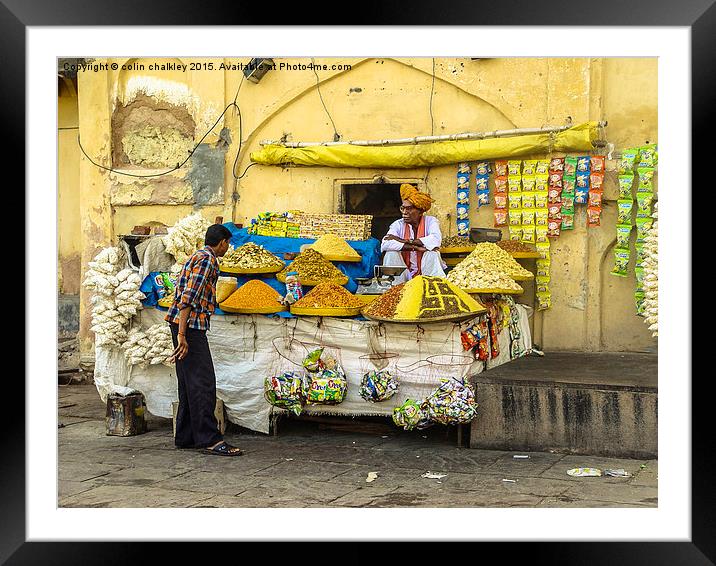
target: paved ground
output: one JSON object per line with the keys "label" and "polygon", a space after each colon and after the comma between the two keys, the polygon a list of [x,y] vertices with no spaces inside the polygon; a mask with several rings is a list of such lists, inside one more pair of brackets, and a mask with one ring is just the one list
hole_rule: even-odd
{"label": "paved ground", "polygon": [[[514,452],[457,448],[455,429],[437,426],[423,431],[406,432],[396,428],[389,419],[358,419],[326,418],[323,422],[281,421],[278,437],[262,435],[231,425],[225,438],[245,451],[242,457],[230,458],[204,455],[193,450],[174,449],[171,420],[149,416],[149,433],[132,437],[105,436],[104,407],[93,384],[59,386],[59,457],[59,507],[492,507],[656,507],[658,462],[654,460],[626,460],[537,452],[529,453],[530,459],[514,460]],[[565,471],[575,467],[624,468],[634,475],[629,478],[594,477],[572,478]],[[427,471],[446,475],[440,479],[422,478]],[[379,475],[372,483],[365,482],[370,471]]]}

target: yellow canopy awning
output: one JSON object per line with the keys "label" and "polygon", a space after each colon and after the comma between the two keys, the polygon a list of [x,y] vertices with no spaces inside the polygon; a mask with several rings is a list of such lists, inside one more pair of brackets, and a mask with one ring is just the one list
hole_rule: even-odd
{"label": "yellow canopy awning", "polygon": [[589,151],[593,149],[592,142],[598,136],[598,122],[588,122],[557,133],[546,133],[500,138],[422,143],[411,145],[377,146],[340,145],[328,146],[314,146],[302,148],[289,148],[279,145],[267,145],[257,152],[251,152],[250,157],[252,162],[265,165],[289,165],[368,168],[408,168],[444,165],[457,163],[505,158],[515,158],[528,155],[556,152]]}

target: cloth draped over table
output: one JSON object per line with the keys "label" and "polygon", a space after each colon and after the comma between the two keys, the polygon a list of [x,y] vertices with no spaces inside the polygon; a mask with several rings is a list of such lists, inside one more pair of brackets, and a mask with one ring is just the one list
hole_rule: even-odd
{"label": "cloth draped over table", "polygon": [[[366,415],[391,416],[393,409],[409,398],[420,402],[439,385],[439,376],[434,372],[426,372],[425,360],[430,356],[440,355],[473,356],[470,352],[463,352],[460,335],[472,322],[410,324],[382,323],[349,319],[302,317],[290,319],[270,318],[259,315],[212,316],[211,329],[207,334],[216,372],[218,397],[224,401],[229,421],[258,432],[268,433],[273,408],[264,398],[263,380],[277,369],[278,354],[275,344],[284,345],[292,341],[340,348],[340,358],[348,379],[348,391],[343,403],[330,406],[312,405],[305,408],[306,414],[324,414],[353,416]],[[120,349],[97,345],[94,380],[104,403],[108,394],[126,386],[144,393],[148,410],[156,416],[172,418],[172,403],[178,399],[175,367],[159,364],[146,367],[128,365]],[[399,391],[390,399],[377,403],[366,402],[359,394],[365,361],[361,356],[385,352],[397,353],[399,366],[411,370],[401,373]],[[509,329],[504,328],[498,336],[500,355],[486,362],[475,361],[461,369],[456,367],[454,372],[472,375],[511,361]],[[528,320],[528,307],[516,304],[520,322],[519,352],[528,353],[532,346]],[[157,309],[143,309],[133,323],[144,329],[163,320],[164,313]],[[480,390],[476,392],[479,405]]]}
{"label": "cloth draped over table", "polygon": [[250,153],[251,162],[266,165],[290,165],[367,168],[415,168],[503,158],[510,158],[555,152],[588,151],[593,149],[592,142],[598,138],[598,122],[587,122],[556,133],[542,133],[499,138],[448,141],[386,146],[366,146],[352,145],[314,146],[299,148],[291,148],[276,144],[264,146],[260,151]]}

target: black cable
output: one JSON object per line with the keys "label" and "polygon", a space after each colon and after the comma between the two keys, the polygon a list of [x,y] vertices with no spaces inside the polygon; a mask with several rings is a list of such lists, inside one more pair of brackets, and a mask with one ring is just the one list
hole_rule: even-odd
{"label": "black cable", "polygon": [[236,179],[237,181],[242,178],[243,178],[247,171],[252,167],[256,165],[258,165],[260,164],[255,162],[250,164],[249,164],[242,174],[238,177]]}
{"label": "black cable", "polygon": [[339,141],[340,137],[336,129],[335,125],[322,97],[319,84],[319,78],[317,73],[315,69],[315,65],[314,58],[311,58],[312,65],[312,69],[316,77],[316,82],[318,94],[325,111],[329,118],[333,127],[334,131],[334,141]]}
{"label": "black cable", "polygon": [[432,107],[433,96],[435,80],[435,59],[433,56],[432,61],[432,81],[430,97],[430,103],[429,107],[431,120],[431,136],[434,135],[434,121]]}
{"label": "black cable", "polygon": [[189,153],[186,159],[182,163],[178,164],[173,168],[165,172],[157,174],[140,175],[118,171],[112,168],[106,167],[95,162],[85,151],[81,143],[79,133],[78,136],[78,144],[82,152],[89,161],[94,165],[102,169],[118,174],[127,176],[145,178],[158,177],[166,175],[181,168],[192,156],[198,147],[203,141],[213,130],[229,108],[233,106],[239,107],[232,101],[225,109],[218,118],[212,127],[206,132],[195,146]]}

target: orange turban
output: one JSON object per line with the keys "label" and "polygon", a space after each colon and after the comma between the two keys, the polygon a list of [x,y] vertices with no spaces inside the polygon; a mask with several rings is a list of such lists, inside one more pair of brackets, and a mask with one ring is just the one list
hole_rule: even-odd
{"label": "orange turban", "polygon": [[401,184],[400,189],[400,193],[401,199],[409,201],[418,208],[424,211],[428,211],[431,207],[432,202],[434,201],[428,194],[420,192],[415,186],[405,183],[407,184]]}

